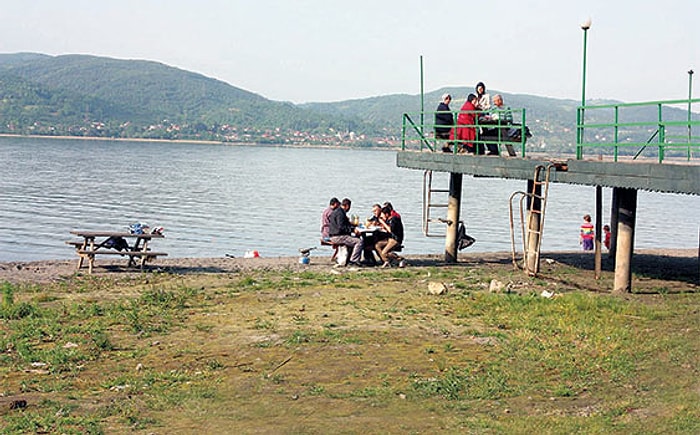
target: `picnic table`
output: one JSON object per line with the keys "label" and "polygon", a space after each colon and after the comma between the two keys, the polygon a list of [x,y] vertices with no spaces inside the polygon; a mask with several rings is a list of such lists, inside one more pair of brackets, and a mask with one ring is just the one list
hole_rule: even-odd
{"label": "picnic table", "polygon": [[[138,234],[127,232],[93,231],[84,231],[76,230],[70,232],[79,238],[65,243],[75,247],[76,253],[79,257],[77,270],[81,269],[85,259],[88,264],[88,271],[91,275],[96,255],[119,255],[128,257],[127,267],[137,266],[137,259],[142,270],[148,260],[161,256],[167,256],[167,253],[152,251],[149,246],[152,239],[165,237],[160,233]],[[120,250],[114,250],[119,246]]]}

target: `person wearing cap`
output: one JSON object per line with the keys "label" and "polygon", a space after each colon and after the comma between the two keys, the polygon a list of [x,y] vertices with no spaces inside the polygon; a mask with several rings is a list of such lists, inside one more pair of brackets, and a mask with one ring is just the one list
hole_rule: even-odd
{"label": "person wearing cap", "polygon": [[[454,117],[449,106],[452,99],[451,95],[448,93],[442,94],[442,99],[436,110],[435,117],[435,138],[439,140],[449,140],[451,131],[454,124]],[[449,145],[446,141],[442,147],[442,151],[447,152],[452,152]]]}

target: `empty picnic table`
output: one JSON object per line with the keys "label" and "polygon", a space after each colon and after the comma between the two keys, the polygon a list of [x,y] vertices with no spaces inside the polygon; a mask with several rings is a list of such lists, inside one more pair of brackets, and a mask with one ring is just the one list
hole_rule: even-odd
{"label": "empty picnic table", "polygon": [[[98,255],[113,255],[128,256],[128,261],[127,266],[137,266],[136,258],[140,259],[138,263],[142,270],[148,260],[153,259],[159,256],[167,256],[167,253],[151,251],[149,246],[152,239],[165,237],[160,233],[144,234],[136,234],[128,232],[93,231],[83,231],[76,230],[70,232],[80,239],[65,242],[74,247],[79,258],[78,263],[77,270],[81,269],[85,260],[87,259],[88,267],[88,272],[92,273],[95,257]],[[116,242],[123,240],[121,250],[113,250],[117,246]]]}

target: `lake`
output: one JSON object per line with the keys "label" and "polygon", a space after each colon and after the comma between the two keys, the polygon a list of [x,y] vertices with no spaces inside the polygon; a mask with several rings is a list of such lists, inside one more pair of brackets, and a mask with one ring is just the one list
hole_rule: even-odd
{"label": "lake", "polygon": [[[73,248],[65,244],[71,230],[124,230],[135,221],[165,228],[166,239],[154,241],[154,250],[169,252],[170,257],[222,257],[227,254],[239,257],[249,250],[258,250],[261,256],[297,256],[299,248],[318,246],[320,215],[332,196],[352,198],[353,204],[350,214],[369,217],[372,203],[390,201],[402,215],[406,231],[405,254],[443,254],[444,239],[422,236],[422,172],[396,167],[396,152],[375,150],[302,148],[147,142],[25,138],[0,138],[0,159],[4,173],[0,179],[0,261],[21,261],[74,258]],[[526,187],[525,181],[464,177],[462,213],[469,234],[478,241],[465,251],[489,252],[510,250],[509,195]],[[694,196],[639,192],[636,248],[698,248],[700,199]],[[584,213],[594,214],[595,189],[591,187],[551,184],[542,246],[543,250],[578,250],[578,230]],[[604,223],[609,223],[611,189],[604,189]],[[447,174],[437,174],[433,187],[448,187]],[[329,248],[320,248],[314,255],[331,254]]]}

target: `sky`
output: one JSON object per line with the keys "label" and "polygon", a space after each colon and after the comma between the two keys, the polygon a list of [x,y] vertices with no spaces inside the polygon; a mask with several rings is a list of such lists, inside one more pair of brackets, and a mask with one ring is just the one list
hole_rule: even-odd
{"label": "sky", "polygon": [[0,53],[35,52],[52,55],[86,54],[123,59],[152,60],[215,78],[273,100],[297,103],[338,101],[393,94],[419,94],[421,87],[420,60],[422,55],[424,90],[428,92],[448,86],[473,87],[480,80],[486,84],[487,90],[580,100],[582,93],[583,32],[580,26],[588,17],[593,21],[587,36],[586,98],[614,99],[626,102],[683,99],[688,98],[690,69],[700,70],[700,0],[590,0],[584,1],[506,0],[478,2],[462,0],[196,0],[60,0],[0,0]]}

